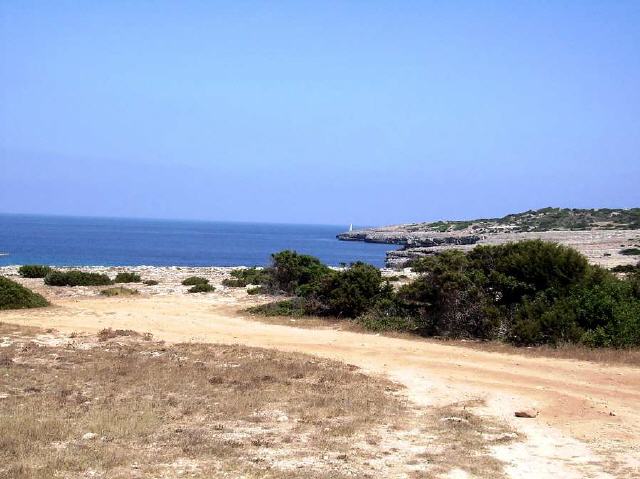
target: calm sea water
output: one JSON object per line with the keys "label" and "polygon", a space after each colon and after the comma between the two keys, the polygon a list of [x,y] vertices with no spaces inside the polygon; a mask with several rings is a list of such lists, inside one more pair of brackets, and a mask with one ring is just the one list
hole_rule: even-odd
{"label": "calm sea water", "polygon": [[242,223],[66,217],[23,215],[0,215],[0,253],[9,253],[0,257],[0,265],[37,263],[61,266],[103,265],[209,266],[268,265],[271,253],[286,249],[291,249],[318,257],[327,264],[336,265],[360,260],[378,266],[383,266],[386,251],[394,248],[389,245],[337,241],[335,235],[346,230],[346,226]]}

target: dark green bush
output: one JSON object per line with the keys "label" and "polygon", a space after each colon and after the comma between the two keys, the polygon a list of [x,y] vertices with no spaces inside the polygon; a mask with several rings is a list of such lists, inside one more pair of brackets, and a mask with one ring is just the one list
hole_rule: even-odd
{"label": "dark green bush", "polygon": [[333,270],[323,265],[315,258],[287,251],[273,255],[273,264],[264,279],[266,291],[278,291],[297,295],[292,299],[255,307],[250,312],[275,316],[327,315],[355,319],[366,328],[379,331],[392,330],[408,330],[424,335],[506,340],[520,345],[576,343],[597,347],[628,347],[640,345],[640,268],[625,269],[626,275],[622,280],[603,268],[590,265],[584,256],[572,249],[561,245],[533,240],[494,246],[479,246],[466,254],[460,251],[447,251],[415,261],[413,268],[419,277],[399,288],[397,294],[376,268],[359,262],[343,270]]}
{"label": "dark green bush", "polygon": [[640,344],[638,331],[640,311],[640,282],[633,273],[626,280],[621,280],[602,268],[589,265],[584,257],[570,248],[540,241],[524,241],[505,245],[477,247],[466,255],[460,252],[447,252],[417,261],[413,269],[422,274],[419,278],[400,289],[398,296],[414,309],[419,330],[422,334],[509,340],[518,344],[554,344],[579,342],[593,346],[608,346],[623,347]]}
{"label": "dark green bush", "polygon": [[114,287],[101,290],[100,294],[106,296],[110,297],[115,296],[127,296],[138,295],[139,291],[135,289],[131,289],[119,286],[121,287]]}
{"label": "dark green bush", "polygon": [[265,289],[263,286],[258,286],[250,288],[249,288],[246,290],[247,294],[252,295],[262,294],[266,294],[266,290]]}
{"label": "dark green bush", "polygon": [[634,247],[630,248],[626,248],[620,251],[620,254],[629,256],[640,255],[640,248],[637,248]]}
{"label": "dark green bush", "polygon": [[160,283],[156,280],[145,280],[144,279],[143,284],[150,286],[158,285]]}
{"label": "dark green bush", "polygon": [[322,263],[316,258],[312,256],[300,254],[294,251],[286,250],[272,255],[272,266],[267,270],[269,285],[271,289],[291,294],[297,293],[299,288],[307,286],[317,282],[323,277],[331,274],[332,270]]}
{"label": "dark green bush", "polygon": [[211,292],[215,291],[215,287],[207,283],[198,283],[189,288],[187,292],[190,293],[202,293]]}
{"label": "dark green bush", "polygon": [[305,307],[305,300],[302,298],[294,298],[287,300],[283,300],[264,304],[248,308],[247,311],[250,313],[269,317],[280,316],[300,317],[309,314]]}
{"label": "dark green bush", "polygon": [[205,278],[196,276],[191,276],[182,281],[182,285],[189,286],[201,285],[205,285],[209,283],[209,280]]}
{"label": "dark green bush", "polygon": [[639,263],[635,265],[617,265],[612,268],[611,269],[612,272],[621,273],[633,273],[637,271],[640,271],[640,263]]}
{"label": "dark green bush", "polygon": [[48,301],[44,297],[5,277],[0,276],[0,310],[33,308],[42,307],[49,305]]}
{"label": "dark green bush", "polygon": [[356,318],[356,322],[363,326],[366,329],[379,332],[386,331],[415,331],[419,328],[416,320],[409,309],[401,302],[394,297],[388,297],[379,300],[366,312]]}
{"label": "dark green bush", "polygon": [[142,281],[140,275],[136,273],[130,272],[119,272],[116,276],[113,282],[116,283],[137,283]]}
{"label": "dark green bush", "polygon": [[372,307],[374,303],[384,297],[389,297],[392,293],[392,288],[383,279],[379,269],[364,263],[358,262],[343,270],[324,275],[313,283],[303,292],[307,302],[307,309],[312,310],[315,314],[341,317],[354,318],[362,314]]}
{"label": "dark green bush", "polygon": [[52,271],[51,267],[44,265],[22,265],[18,270],[19,275],[26,278],[43,278]]}
{"label": "dark green bush", "polygon": [[44,280],[45,284],[52,286],[99,286],[112,284],[111,280],[106,274],[90,273],[77,270],[65,271],[66,272],[54,270],[47,275]]}
{"label": "dark green bush", "polygon": [[230,287],[244,287],[248,284],[246,282],[240,279],[234,278],[224,278],[221,283],[223,286]]}
{"label": "dark green bush", "polygon": [[244,268],[240,269],[235,269],[230,272],[231,278],[225,278],[222,283],[224,286],[235,287],[244,287],[248,285],[260,285],[267,284],[270,279],[270,272],[264,269],[252,268]]}

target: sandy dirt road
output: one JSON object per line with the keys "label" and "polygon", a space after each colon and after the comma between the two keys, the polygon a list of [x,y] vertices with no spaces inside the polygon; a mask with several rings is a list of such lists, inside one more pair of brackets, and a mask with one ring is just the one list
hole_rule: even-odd
{"label": "sandy dirt road", "polygon": [[[531,357],[481,351],[430,342],[348,332],[334,329],[306,329],[256,322],[237,310],[243,306],[233,297],[171,295],[129,299],[109,298],[59,299],[56,306],[39,310],[0,312],[0,321],[57,329],[64,332],[96,332],[107,327],[152,332],[155,338],[174,342],[191,341],[240,344],[313,354],[357,365],[368,373],[383,374],[406,386],[409,398],[421,405],[440,405],[476,398],[484,399],[487,403],[476,412],[501,418],[525,436],[523,441],[495,448],[494,454],[506,463],[505,470],[510,476],[537,478],[640,477],[640,368],[609,366],[572,360]],[[513,418],[515,409],[532,406],[540,410],[540,415],[534,419]]]}

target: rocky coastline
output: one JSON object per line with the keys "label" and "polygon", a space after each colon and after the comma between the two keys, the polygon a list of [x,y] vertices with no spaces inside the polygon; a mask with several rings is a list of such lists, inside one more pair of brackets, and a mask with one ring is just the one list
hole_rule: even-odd
{"label": "rocky coastline", "polygon": [[640,259],[636,256],[627,256],[620,253],[623,248],[640,245],[640,229],[597,229],[581,231],[560,230],[556,231],[516,232],[507,229],[481,234],[474,234],[468,230],[441,232],[412,230],[414,225],[397,225],[346,232],[337,235],[337,239],[343,241],[359,241],[403,246],[401,248],[387,252],[386,263],[387,268],[400,269],[406,267],[411,261],[421,257],[432,255],[450,249],[468,250],[478,245],[489,245],[533,239],[555,242],[573,247],[587,257],[590,262],[609,268],[619,265],[636,264]]}

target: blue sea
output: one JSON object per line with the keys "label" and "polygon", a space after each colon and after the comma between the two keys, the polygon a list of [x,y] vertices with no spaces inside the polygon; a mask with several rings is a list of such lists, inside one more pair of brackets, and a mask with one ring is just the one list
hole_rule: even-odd
{"label": "blue sea", "polygon": [[272,253],[287,249],[313,255],[330,265],[362,261],[378,266],[383,266],[386,251],[395,248],[390,245],[338,241],[334,236],[348,228],[344,225],[305,225],[132,219],[19,215],[1,214],[0,219],[0,253],[8,253],[0,257],[0,265],[29,264],[33,263],[60,266],[80,266],[93,265],[116,266],[150,265],[159,266],[259,266],[268,264]]}

